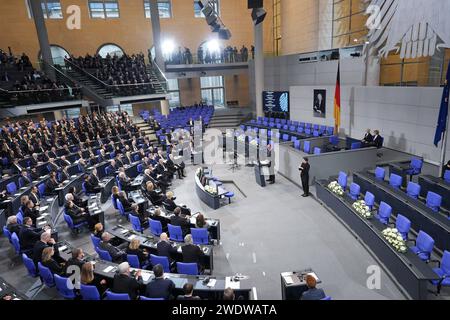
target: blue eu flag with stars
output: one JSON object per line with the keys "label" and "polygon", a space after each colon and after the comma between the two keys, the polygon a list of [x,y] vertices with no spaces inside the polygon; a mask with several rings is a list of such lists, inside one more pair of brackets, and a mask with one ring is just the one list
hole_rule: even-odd
{"label": "blue eu flag with stars", "polygon": [[447,127],[447,123],[449,103],[449,97],[450,75],[450,64],[449,62],[445,83],[440,109],[439,116],[434,142],[435,146],[438,147],[438,144],[441,140],[443,136],[443,133],[445,133]]}

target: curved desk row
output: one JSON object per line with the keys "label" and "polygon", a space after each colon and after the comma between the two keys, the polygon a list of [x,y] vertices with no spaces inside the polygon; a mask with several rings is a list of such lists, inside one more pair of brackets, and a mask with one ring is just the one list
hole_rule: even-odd
{"label": "curved desk row", "polygon": [[[157,255],[157,243],[159,242],[159,238],[152,235],[144,234],[139,233],[133,230],[128,229],[120,225],[116,226],[108,229],[107,231],[116,238],[120,240],[122,243],[127,242],[131,242],[132,239],[139,239],[141,248],[146,250],[152,254]],[[206,269],[210,270],[212,274],[214,265],[213,264],[213,246],[206,246],[202,245],[200,247],[204,254],[200,262],[201,265]],[[170,242],[177,250],[177,254],[172,257],[175,261],[183,262],[181,248],[184,244],[182,243]]]}
{"label": "curved desk row", "polygon": [[215,210],[220,208],[220,194],[214,195],[206,191],[201,182],[199,178],[196,173],[195,177],[196,191],[198,197],[206,204],[211,208]]}
{"label": "curved desk row", "polygon": [[420,191],[421,196],[425,198],[429,191],[436,193],[442,196],[442,207],[447,210],[450,210],[450,183],[440,178],[428,175],[420,175],[419,178],[419,183],[421,187],[421,193]]}
{"label": "curved desk row", "polygon": [[316,190],[318,199],[329,208],[346,224],[356,233],[377,257],[380,261],[409,295],[413,299],[427,299],[428,292],[427,288],[429,280],[435,280],[440,278],[432,271],[431,267],[421,260],[410,250],[403,254],[398,252],[386,241],[381,233],[386,227],[375,219],[368,220],[360,217],[352,207],[352,201],[346,197],[341,198],[332,193],[327,187],[329,181],[321,180],[316,182]]}
{"label": "curved desk row", "polygon": [[440,213],[435,212],[420,201],[409,197],[406,193],[401,190],[393,188],[388,182],[375,179],[375,176],[364,172],[353,173],[353,182],[359,185],[362,193],[368,191],[375,195],[377,202],[384,201],[392,207],[393,211],[393,215],[401,214],[408,218],[411,222],[411,227],[417,231],[422,230],[430,235],[435,241],[435,245],[442,250],[450,250],[450,221],[447,217]]}

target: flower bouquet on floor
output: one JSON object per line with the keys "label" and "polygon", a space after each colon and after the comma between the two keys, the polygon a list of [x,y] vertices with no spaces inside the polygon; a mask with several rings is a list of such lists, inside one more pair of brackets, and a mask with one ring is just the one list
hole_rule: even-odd
{"label": "flower bouquet on floor", "polygon": [[214,196],[218,195],[217,194],[217,192],[216,188],[208,185],[206,186],[205,187],[205,191]]}
{"label": "flower bouquet on floor", "polygon": [[335,194],[341,197],[344,195],[344,191],[342,187],[341,187],[337,181],[333,181],[328,185],[328,189]]}
{"label": "flower bouquet on floor", "polygon": [[358,214],[362,217],[366,219],[370,219],[374,216],[373,215],[369,207],[370,206],[367,206],[365,201],[363,200],[359,200],[355,202],[354,202],[352,206]]}
{"label": "flower bouquet on floor", "polygon": [[393,246],[396,251],[402,253],[406,253],[408,248],[405,241],[399,231],[395,228],[386,228],[386,229],[382,231],[382,234],[385,239]]}

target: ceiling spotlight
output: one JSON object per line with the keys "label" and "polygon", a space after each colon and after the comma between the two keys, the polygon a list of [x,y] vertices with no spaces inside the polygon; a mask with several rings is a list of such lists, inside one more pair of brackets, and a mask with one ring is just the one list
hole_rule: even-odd
{"label": "ceiling spotlight", "polygon": [[163,54],[167,56],[167,55],[171,55],[175,50],[175,44],[173,40],[165,40],[162,44],[162,50]]}
{"label": "ceiling spotlight", "polygon": [[218,40],[214,39],[209,41],[206,44],[206,46],[209,52],[216,52],[214,53],[220,52],[220,44]]}

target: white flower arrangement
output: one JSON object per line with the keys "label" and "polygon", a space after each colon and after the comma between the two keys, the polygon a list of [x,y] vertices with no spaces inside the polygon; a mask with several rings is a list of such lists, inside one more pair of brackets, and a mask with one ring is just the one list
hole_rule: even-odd
{"label": "white flower arrangement", "polygon": [[339,196],[343,196],[344,195],[344,191],[342,187],[341,187],[337,181],[333,181],[328,185],[328,189],[335,194]]}
{"label": "white flower arrangement", "polygon": [[238,136],[237,140],[241,142],[245,142],[246,135],[245,137],[245,135],[242,135]]}
{"label": "white flower arrangement", "polygon": [[407,247],[406,242],[404,241],[402,236],[396,228],[387,228],[381,232],[386,241],[388,242],[393,246],[395,250],[401,253],[406,253],[408,248]]}
{"label": "white flower arrangement", "polygon": [[232,131],[227,131],[226,133],[226,137],[230,138],[234,137],[234,132]]}
{"label": "white flower arrangement", "polygon": [[216,188],[208,185],[204,187],[205,191],[212,195],[217,195]]}
{"label": "white flower arrangement", "polygon": [[256,139],[250,141],[250,145],[254,146],[258,146],[258,143]]}
{"label": "white flower arrangement", "polygon": [[352,206],[358,214],[362,217],[366,219],[370,219],[372,217],[372,213],[369,207],[370,206],[367,206],[365,201],[363,200],[359,200],[355,202],[354,202]]}

